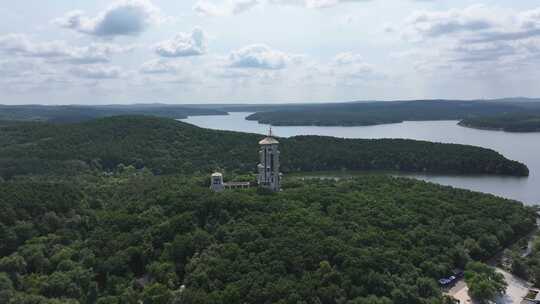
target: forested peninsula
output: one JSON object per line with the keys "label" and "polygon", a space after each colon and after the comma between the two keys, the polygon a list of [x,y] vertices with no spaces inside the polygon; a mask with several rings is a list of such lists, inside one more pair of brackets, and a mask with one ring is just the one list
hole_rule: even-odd
{"label": "forested peninsula", "polygon": [[[140,116],[121,116],[98,119],[86,122],[69,124],[5,122],[0,124],[0,176],[6,180],[18,175],[35,174],[77,174],[83,171],[112,171],[120,164],[149,169],[155,174],[180,174],[207,173],[218,168],[241,173],[252,173],[259,158],[257,152],[260,135],[204,129],[171,119]],[[282,169],[283,173],[310,171],[335,170],[377,170],[469,174],[493,174],[526,176],[530,173],[524,164],[507,159],[493,150],[470,146],[397,139],[368,140],[358,139],[343,139],[314,136],[301,136],[280,139],[282,152]]]}
{"label": "forested peninsula", "polygon": [[277,126],[363,126],[394,123],[400,123],[404,121],[453,120],[461,120],[470,118],[485,117],[506,114],[521,114],[533,111],[540,113],[540,104],[535,102],[485,101],[424,100],[415,100],[411,101],[377,102],[358,102],[334,104],[308,105],[287,108],[269,109],[249,115],[246,119]]}
{"label": "forested peninsula", "polygon": [[504,115],[484,117],[472,118],[462,120],[459,124],[462,126],[466,127],[490,130],[497,130],[509,132],[540,132],[540,114],[508,114]]}

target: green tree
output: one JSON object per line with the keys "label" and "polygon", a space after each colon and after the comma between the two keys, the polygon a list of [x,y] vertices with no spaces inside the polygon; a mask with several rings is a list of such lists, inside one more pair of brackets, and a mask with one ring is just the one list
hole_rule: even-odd
{"label": "green tree", "polygon": [[0,271],[0,303],[8,303],[11,298],[13,297],[15,291],[14,290],[13,283],[7,274],[8,273],[1,273]]}
{"label": "green tree", "polygon": [[25,273],[27,265],[27,264],[23,257],[16,253],[4,258],[0,259],[0,271],[5,272],[12,274],[18,273],[20,274]]}
{"label": "green tree", "polygon": [[171,301],[173,296],[171,291],[164,285],[159,283],[155,283],[145,287],[142,294],[143,304],[169,304]]}
{"label": "green tree", "polygon": [[502,274],[497,272],[494,268],[480,262],[471,262],[466,266],[465,276],[465,280],[468,286],[471,297],[482,303],[485,303],[506,292],[507,284]]}
{"label": "green tree", "polygon": [[529,278],[529,274],[528,267],[525,261],[526,260],[522,258],[516,254],[512,258],[511,272],[517,276],[526,280],[530,279]]}

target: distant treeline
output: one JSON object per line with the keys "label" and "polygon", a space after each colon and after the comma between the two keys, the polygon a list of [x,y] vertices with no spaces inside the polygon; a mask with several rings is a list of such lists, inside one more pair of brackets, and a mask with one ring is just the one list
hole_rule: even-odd
{"label": "distant treeline", "polygon": [[31,105],[10,106],[0,105],[0,121],[46,121],[58,123],[67,123],[80,122],[90,120],[97,118],[120,115],[149,115],[161,117],[181,119],[196,115],[227,115],[227,112],[212,109],[202,108],[191,108],[183,106],[158,104],[140,104],[138,105],[120,105],[86,106],[79,105],[57,106]]}
{"label": "distant treeline", "polygon": [[459,125],[475,128],[493,130],[498,130],[510,132],[540,132],[540,114],[526,114],[506,114],[494,116],[464,119]]}
{"label": "distant treeline", "polygon": [[250,115],[246,119],[279,126],[315,125],[320,126],[362,126],[393,123],[399,123],[405,121],[452,120],[491,116],[510,113],[529,113],[533,111],[540,113],[540,103],[527,102],[493,101],[461,101],[439,100],[419,100],[417,101],[407,101],[327,104],[298,106],[291,108],[285,108],[263,111]]}
{"label": "distant treeline", "polygon": [[[170,119],[140,116],[118,116],[80,123],[64,125],[48,123],[16,123],[12,122],[0,124],[0,175],[6,180],[16,175],[33,174],[74,174],[86,170],[113,170],[120,164],[150,169],[156,174],[170,174],[207,173],[218,168],[242,173],[253,172],[258,159],[258,143],[260,135],[204,129]],[[392,170],[420,172],[496,174],[528,176],[528,168],[523,164],[507,159],[495,151],[477,147],[406,140],[377,140],[345,139],[311,136],[303,136],[280,140],[282,148],[282,168],[284,172],[335,170]]]}

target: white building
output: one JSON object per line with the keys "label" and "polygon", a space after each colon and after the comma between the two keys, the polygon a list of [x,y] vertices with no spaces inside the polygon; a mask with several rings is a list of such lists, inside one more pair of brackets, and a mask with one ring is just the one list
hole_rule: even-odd
{"label": "white building", "polygon": [[279,170],[280,166],[280,152],[278,148],[279,143],[273,136],[271,128],[269,134],[269,135],[258,143],[261,147],[260,152],[260,163],[258,166],[258,183],[259,187],[268,189],[272,191],[276,192],[281,190],[281,174]]}
{"label": "white building", "polygon": [[216,192],[220,192],[224,190],[225,188],[223,180],[223,175],[220,173],[216,173],[218,172],[211,174],[211,182],[210,189]]}
{"label": "white building", "polygon": [[216,172],[211,175],[211,180],[210,189],[215,192],[221,192],[225,190],[238,189],[247,189],[251,187],[251,183],[249,182],[229,182],[225,183],[224,181],[223,174],[218,172]]}

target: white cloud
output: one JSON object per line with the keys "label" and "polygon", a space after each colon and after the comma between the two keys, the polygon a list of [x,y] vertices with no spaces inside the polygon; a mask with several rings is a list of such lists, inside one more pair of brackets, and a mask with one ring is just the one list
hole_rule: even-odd
{"label": "white cloud", "polygon": [[178,72],[180,68],[180,67],[177,63],[161,60],[157,59],[159,60],[153,60],[146,62],[141,65],[140,72],[144,74],[174,74]]}
{"label": "white cloud", "polygon": [[113,66],[95,65],[89,66],[81,66],[74,68],[70,70],[71,74],[81,78],[98,79],[111,79],[118,78],[122,75],[122,70],[118,67]]}
{"label": "white cloud", "polygon": [[334,65],[340,66],[345,65],[351,65],[361,63],[365,62],[364,61],[363,57],[359,54],[357,54],[349,52],[343,52],[345,53],[340,53],[335,56],[332,61]]}
{"label": "white cloud", "polygon": [[4,36],[0,36],[0,50],[8,54],[26,57],[46,58],[50,61],[73,63],[74,64],[83,64],[105,62],[109,62],[112,55],[127,52],[132,50],[135,46],[119,46],[114,44],[100,43],[93,43],[88,46],[82,47],[73,46],[64,41],[34,42],[27,36],[23,34],[9,34]]}
{"label": "white cloud", "polygon": [[70,54],[68,60],[71,63],[77,63],[82,64],[91,63],[106,62],[110,62],[112,55],[124,53],[129,52],[136,48],[135,46],[131,45],[121,46],[113,44],[93,43],[88,46],[84,47],[75,47],[71,49]]}
{"label": "white cloud", "polygon": [[453,9],[445,11],[424,11],[413,13],[401,28],[401,32],[405,38],[413,42],[422,42],[417,51],[410,52],[416,57],[415,65],[423,71],[438,70],[442,69],[463,71],[469,74],[480,73],[485,74],[486,71],[505,70],[517,65],[538,63],[540,56],[540,9],[528,10],[519,12],[508,10],[496,9],[478,5],[459,9]]}
{"label": "white cloud", "polygon": [[361,80],[365,80],[380,79],[385,77],[384,74],[376,70],[375,66],[366,62],[363,57],[359,54],[349,52],[345,52],[336,55],[332,60],[329,69],[330,73],[335,76],[341,78]]}
{"label": "white cloud", "polygon": [[161,42],[156,45],[154,49],[157,54],[163,57],[178,57],[195,56],[202,55],[206,53],[207,45],[207,41],[205,33],[200,29],[196,28],[190,33],[182,33],[178,34],[175,38]]}
{"label": "white cloud", "polygon": [[454,9],[446,11],[418,11],[410,15],[407,19],[404,33],[410,35],[414,38],[425,39],[434,38],[442,36],[480,32],[494,27],[497,21],[493,12],[489,11],[486,7],[477,5],[462,9]]}
{"label": "white cloud", "polygon": [[288,5],[293,5],[302,6],[308,8],[327,8],[336,6],[340,4],[346,3],[363,2],[370,1],[368,0],[269,0],[269,2],[273,4]]}
{"label": "white cloud", "polygon": [[340,3],[340,1],[338,0],[269,0],[269,3],[273,4],[284,5],[288,5],[303,6],[309,8],[320,8],[334,6]]}
{"label": "white cloud", "polygon": [[69,56],[68,46],[64,42],[58,41],[52,41],[45,43],[34,43],[30,41],[26,35],[20,34],[9,34],[4,36],[0,36],[0,50],[6,53],[31,57],[62,57]]}
{"label": "white cloud", "polygon": [[86,34],[103,37],[108,37],[138,35],[147,29],[150,25],[162,22],[164,19],[161,15],[159,9],[148,0],[122,0],[114,3],[108,8],[94,17],[87,16],[81,11],[75,11],[69,12],[64,16],[53,21],[56,24],[64,28],[71,29]]}
{"label": "white cloud", "polygon": [[226,16],[235,15],[249,10],[261,4],[278,5],[296,6],[314,9],[333,7],[343,3],[366,2],[370,0],[235,0],[221,1],[218,5],[215,1],[203,0],[198,0],[193,7],[194,11],[201,15],[210,16]]}
{"label": "white cloud", "polygon": [[35,63],[30,61],[24,60],[14,60],[10,60],[0,61],[0,74],[5,78],[9,77],[13,78],[17,78],[22,76],[26,76],[31,73],[38,68]]}
{"label": "white cloud", "polygon": [[194,11],[201,15],[210,16],[219,16],[236,15],[251,9],[261,3],[261,0],[232,0],[226,1],[218,5],[213,2],[206,0],[198,0],[193,7]]}
{"label": "white cloud", "polygon": [[443,39],[458,39],[472,43],[477,43],[499,41],[513,41],[527,39],[536,37],[540,37],[540,8],[536,9],[519,12],[498,9],[494,9],[481,5],[476,5],[461,9],[453,9],[446,11],[422,11],[416,12],[407,18],[406,22],[402,28],[402,32],[406,38],[417,38],[423,40],[442,38]]}
{"label": "white cloud", "polygon": [[280,51],[274,50],[263,44],[253,44],[245,47],[231,53],[228,58],[229,66],[235,68],[249,68],[258,69],[277,70],[286,68],[288,64],[292,62],[292,57],[285,53]]}

